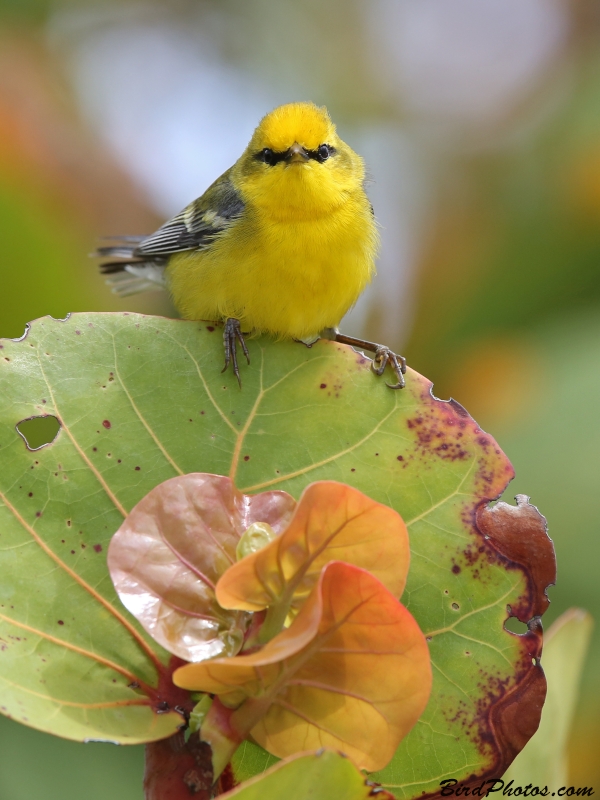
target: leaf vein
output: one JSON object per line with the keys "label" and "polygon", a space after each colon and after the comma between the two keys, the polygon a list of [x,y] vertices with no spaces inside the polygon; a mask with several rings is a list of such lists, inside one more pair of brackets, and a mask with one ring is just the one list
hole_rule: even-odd
{"label": "leaf vein", "polygon": [[57,565],[115,617],[117,621],[123,625],[141,648],[150,658],[156,668],[159,672],[164,669],[154,652],[129,621],[124,618],[115,607],[63,561],[44,541],[35,530],[0,491],[0,500],[37,544]]}
{"label": "leaf vein", "polygon": [[365,443],[376,434],[383,425],[394,413],[397,409],[397,400],[394,407],[376,424],[372,430],[361,439],[350,447],[338,452],[327,458],[295,471],[264,482],[247,487],[241,490],[244,492],[256,491],[264,488],[305,474],[315,469],[317,469],[331,462],[352,452]]}
{"label": "leaf vein", "polygon": [[126,386],[119,371],[118,364],[116,346],[114,335],[112,335],[114,358],[114,363],[115,373],[123,390],[129,401],[132,408],[140,421],[150,436],[165,458],[176,472],[180,475],[184,474],[177,464],[167,451],[150,426],[138,408],[132,396]]}
{"label": "leaf vein", "polygon": [[127,706],[145,706],[149,705],[148,699],[142,698],[130,700],[109,701],[94,703],[87,703],[63,700],[38,692],[16,683],[1,675],[0,680],[20,691],[50,702],[55,703],[61,706],[65,706],[89,709],[118,707]]}
{"label": "leaf vein", "polygon": [[40,370],[48,389],[55,413],[60,425],[82,459],[101,485],[107,495],[124,518],[127,516],[127,512],[110,488],[99,471],[95,467],[89,459],[73,435],[69,427],[60,414],[52,388],[44,371],[38,350],[36,350],[37,359],[39,364]]}
{"label": "leaf vein", "polygon": [[27,631],[59,646],[77,653],[121,674],[132,682],[136,683],[141,687],[145,687],[149,689],[145,683],[127,669],[116,663],[93,652],[77,646],[59,638],[21,622],[16,621],[5,615],[0,613],[0,619],[16,627]]}
{"label": "leaf vein", "polygon": [[165,335],[172,340],[175,344],[183,349],[187,353],[194,364],[208,398],[217,412],[223,420],[236,435],[239,434],[237,430],[217,403],[212,394],[200,368],[199,364],[186,346],[169,334],[165,332]]}

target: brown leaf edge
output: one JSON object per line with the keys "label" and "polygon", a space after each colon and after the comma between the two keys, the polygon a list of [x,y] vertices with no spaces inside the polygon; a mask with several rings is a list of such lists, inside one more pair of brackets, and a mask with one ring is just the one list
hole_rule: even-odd
{"label": "brown leaf edge", "polygon": [[[556,559],[553,543],[548,535],[546,520],[536,507],[529,503],[529,496],[516,495],[516,507],[501,501],[492,506],[484,502],[475,510],[474,529],[482,537],[490,555],[508,570],[520,569],[526,578],[527,588],[516,607],[507,606],[507,618],[515,617],[529,627],[525,634],[507,633],[520,639],[523,652],[521,668],[516,677],[516,684],[509,689],[500,685],[490,705],[486,704],[479,721],[478,739],[485,746],[489,747],[493,754],[492,764],[483,773],[473,774],[459,782],[461,787],[501,778],[512,762],[538,728],[546,695],[546,679],[540,662],[543,640],[541,617],[549,605],[547,589],[556,582]],[[421,795],[422,800],[441,797],[441,791]]]}

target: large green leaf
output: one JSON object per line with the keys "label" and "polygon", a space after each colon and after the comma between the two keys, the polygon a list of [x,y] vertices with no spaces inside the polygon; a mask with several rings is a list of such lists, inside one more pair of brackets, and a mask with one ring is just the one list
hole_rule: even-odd
{"label": "large green leaf", "polygon": [[[540,515],[521,497],[518,506],[485,504],[503,491],[513,470],[496,444],[457,403],[435,400],[428,380],[409,370],[406,389],[393,392],[369,370],[369,361],[348,347],[322,340],[310,349],[293,342],[250,341],[252,365],[244,369],[242,390],[230,374],[221,375],[222,347],[220,331],[211,325],[124,314],[77,314],[65,321],[38,319],[21,341],[3,340],[0,352],[0,568],[2,576],[0,676],[4,713],[35,727],[75,739],[98,738],[137,742],[170,735],[181,720],[170,708],[187,700],[170,689],[167,654],[152,642],[118,602],[105,568],[106,546],[127,512],[159,482],[190,471],[231,475],[241,492],[283,489],[297,498],[308,483],[326,478],[346,482],[400,512],[409,527],[412,561],[403,600],[430,640],[435,687],[427,710],[378,779],[400,798],[438,791],[441,778],[500,775],[537,726],[546,685],[537,660],[542,636],[534,618],[546,609],[545,586],[553,580],[553,556]],[[62,427],[53,443],[29,452],[15,426],[24,419],[45,414],[56,415]],[[531,626],[523,637],[503,629],[510,613]],[[244,760],[261,770],[260,752]]]}

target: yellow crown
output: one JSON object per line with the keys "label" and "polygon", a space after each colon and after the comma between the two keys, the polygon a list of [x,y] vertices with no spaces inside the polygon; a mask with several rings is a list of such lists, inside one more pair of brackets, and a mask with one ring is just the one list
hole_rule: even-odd
{"label": "yellow crown", "polygon": [[296,142],[310,150],[314,150],[324,143],[331,143],[335,136],[335,126],[331,121],[325,107],[318,107],[311,103],[292,103],[278,107],[264,117],[257,128],[253,137],[253,142],[261,148],[267,147],[277,152],[283,152]]}

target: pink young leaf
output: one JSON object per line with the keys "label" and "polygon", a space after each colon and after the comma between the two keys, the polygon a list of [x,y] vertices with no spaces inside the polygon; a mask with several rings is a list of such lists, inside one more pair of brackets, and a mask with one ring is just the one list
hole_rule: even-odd
{"label": "pink young leaf", "polygon": [[265,492],[252,497],[239,493],[228,478],[211,474],[193,473],[171,479],[157,486],[136,505],[110,542],[108,564],[113,582],[122,602],[154,639],[172,653],[190,662],[222,655],[233,655],[240,649],[248,619],[248,614],[223,610],[215,599],[215,586],[222,573],[235,562],[237,544],[244,531],[255,522],[267,522],[278,534],[286,527],[296,504],[291,496],[281,491]]}

